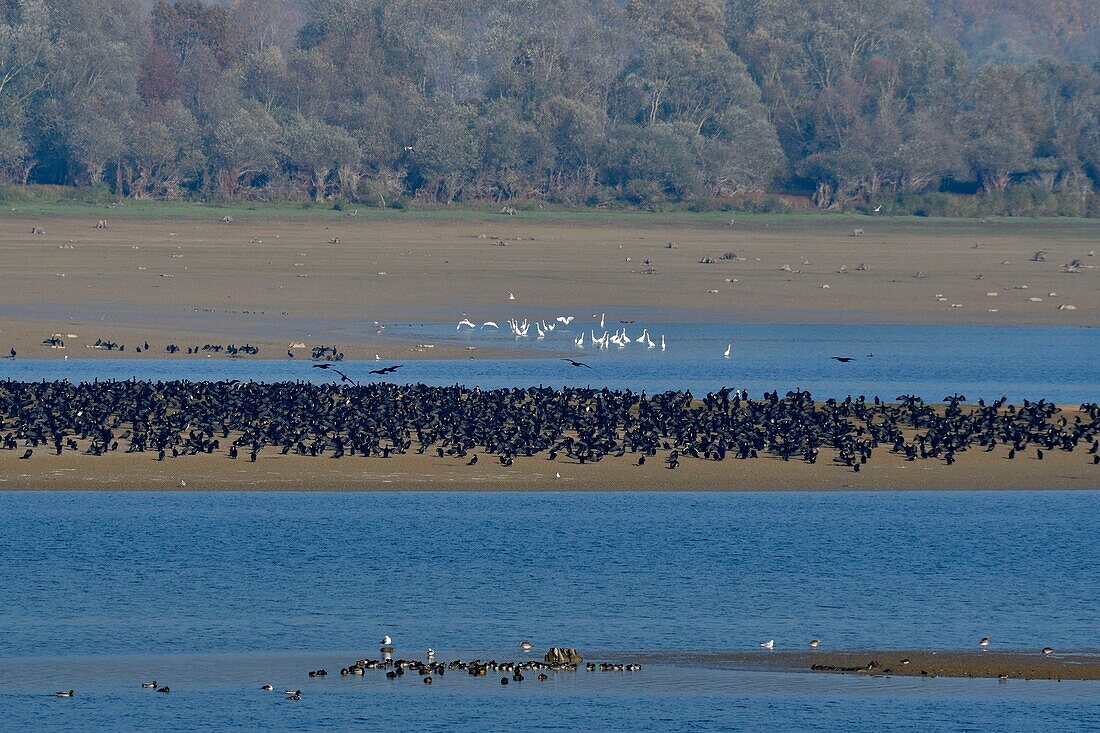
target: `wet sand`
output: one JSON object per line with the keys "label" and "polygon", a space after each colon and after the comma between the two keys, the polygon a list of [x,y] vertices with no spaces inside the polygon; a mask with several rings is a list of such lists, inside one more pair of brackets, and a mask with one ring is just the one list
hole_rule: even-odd
{"label": "wet sand", "polygon": [[1042,654],[1040,647],[1033,650],[987,651],[876,650],[856,651],[834,651],[816,650],[798,651],[722,652],[676,655],[658,658],[690,664],[729,665],[746,669],[798,672],[831,673],[889,676],[966,677],[1057,680],[1100,680],[1100,655],[1069,653]]}
{"label": "wet sand", "polygon": [[[284,358],[290,343],[337,344],[349,358],[474,358],[499,355],[489,350],[427,349],[386,337],[385,323],[456,322],[466,314],[475,320],[623,312],[651,319],[819,323],[895,323],[1095,325],[1100,322],[1100,259],[1088,256],[1100,239],[1100,222],[1085,220],[937,220],[802,216],[760,217],[705,215],[522,213],[515,217],[472,211],[349,216],[340,212],[309,212],[309,217],[280,217],[259,211],[166,207],[164,215],[130,214],[125,207],[107,212],[109,229],[93,229],[97,215],[31,214],[0,212],[0,354],[14,347],[23,357],[142,357],[133,348],[149,340],[150,354],[163,359],[165,345],[254,344],[265,358]],[[124,353],[87,348],[99,338],[128,345]],[[56,332],[65,338],[66,350],[51,349],[41,342]],[[1085,264],[1077,274],[1065,274],[1060,266],[1077,258]],[[1047,251],[1044,262],[1029,260],[1039,247]],[[219,222],[226,212],[235,215],[234,223]]]}
{"label": "wet sand", "polygon": [[976,450],[960,453],[954,466],[930,459],[911,462],[880,448],[859,473],[831,461],[833,454],[823,449],[817,465],[767,456],[745,460],[731,458],[718,462],[685,458],[678,469],[668,470],[658,456],[639,468],[636,456],[608,457],[597,463],[580,464],[564,457],[549,462],[545,456],[517,457],[511,467],[502,467],[493,455],[484,454],[476,466],[466,466],[466,459],[428,455],[399,455],[388,458],[281,456],[269,448],[253,463],[221,454],[186,456],[157,462],[155,453],[111,453],[98,457],[67,451],[57,457],[45,446],[27,460],[19,460],[17,450],[0,453],[0,490],[53,490],[442,491],[760,491],[1100,489],[1100,470],[1082,448],[1074,453],[1048,451],[1043,461],[1035,459],[1033,450],[1009,460],[1003,447],[991,454]]}

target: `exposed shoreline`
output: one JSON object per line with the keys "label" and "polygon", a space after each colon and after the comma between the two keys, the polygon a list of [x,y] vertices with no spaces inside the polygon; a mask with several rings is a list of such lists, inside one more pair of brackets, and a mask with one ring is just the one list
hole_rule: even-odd
{"label": "exposed shoreline", "polygon": [[[579,650],[584,660],[575,673],[585,674],[585,663],[641,663],[643,673],[648,664],[675,667],[705,667],[750,673],[831,674],[870,677],[902,677],[1064,681],[1100,681],[1100,653],[1076,651],[1057,652],[1045,656],[1039,648],[999,651],[987,651],[918,649],[701,651],[641,651]],[[19,657],[0,659],[0,665],[48,664],[67,667],[75,663],[86,671],[103,664],[142,667],[148,666],[149,655],[131,654],[73,658],[63,656]],[[318,667],[327,668],[333,676],[347,660],[363,657],[362,652],[276,651],[274,656],[293,660],[304,669]],[[229,660],[268,660],[272,655],[259,653],[216,652],[178,655],[164,654],[152,655],[158,668],[169,667],[177,656],[192,660],[203,657],[222,664]],[[531,654],[466,652],[458,655],[462,658],[494,659],[500,662],[542,660],[544,654],[540,651]],[[448,660],[456,655],[444,652],[443,657]],[[408,658],[397,652],[395,658]]]}
{"label": "exposed shoreline", "polygon": [[[733,223],[712,216],[636,217],[608,220],[589,217],[506,217],[485,213],[433,217],[355,218],[334,214],[307,219],[245,217],[233,224],[221,223],[216,211],[191,218],[114,216],[108,229],[93,229],[94,218],[18,212],[0,218],[0,354],[14,347],[22,357],[164,357],[167,344],[185,347],[208,344],[258,345],[261,357],[283,359],[291,343],[339,345],[349,359],[463,358],[499,355],[499,349],[439,347],[417,353],[415,343],[396,342],[379,324],[459,321],[467,313],[472,319],[552,318],[564,312],[585,321],[594,313],[678,313],[688,320],[716,318],[727,322],[888,324],[1095,325],[1100,321],[1095,285],[1100,262],[1091,256],[1100,223],[1015,221],[1010,224],[955,221],[734,216]],[[128,346],[124,352],[87,349],[99,338]],[[67,341],[64,352],[41,343],[55,333]],[[1080,259],[1084,264],[1076,274],[1064,273],[1061,264]],[[1044,262],[1030,260],[1039,245],[1047,251]],[[151,348],[138,355],[134,349],[147,340]],[[853,225],[866,230],[866,236],[853,237]]]}
{"label": "exposed shoreline", "polygon": [[745,460],[728,459],[722,462],[685,460],[674,472],[657,460],[638,467],[629,456],[581,465],[563,456],[552,462],[543,457],[516,457],[513,466],[503,467],[495,460],[485,460],[468,467],[465,459],[424,455],[395,455],[387,459],[260,455],[255,463],[204,454],[157,461],[155,455],[114,453],[96,457],[68,451],[57,457],[44,451],[25,461],[7,450],[0,455],[0,490],[185,491],[302,491],[365,492],[436,491],[473,492],[540,491],[585,492],[611,491],[676,492],[813,491],[1100,490],[1100,467],[1092,464],[1085,452],[1050,451],[1041,462],[1030,455],[1008,460],[1002,455],[970,450],[949,467],[941,461],[912,462],[883,450],[858,473],[827,460],[814,465],[767,456]]}
{"label": "exposed shoreline", "polygon": [[1032,680],[1100,680],[1100,655],[1070,652],[1045,655],[1038,649],[1005,651],[900,650],[824,651],[771,651],[686,653],[651,657],[659,660],[687,664],[730,665],[743,670],[794,672],[825,674],[848,674],[879,677],[896,676],[997,678]]}

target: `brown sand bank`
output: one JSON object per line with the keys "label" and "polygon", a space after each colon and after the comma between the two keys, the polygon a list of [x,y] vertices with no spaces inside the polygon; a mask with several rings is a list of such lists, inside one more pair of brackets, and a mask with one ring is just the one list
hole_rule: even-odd
{"label": "brown sand bank", "polygon": [[1100,655],[1065,653],[1044,654],[1037,648],[1033,650],[1007,651],[932,651],[926,650],[796,651],[725,652],[676,655],[673,660],[686,663],[733,665],[750,669],[828,673],[833,672],[878,676],[980,677],[993,678],[1061,680],[1100,680]]}
{"label": "brown sand bank", "polygon": [[[242,211],[234,223],[221,223],[219,210],[188,217],[129,216],[121,209],[111,212],[109,229],[93,229],[94,216],[29,215],[5,210],[0,219],[0,353],[13,347],[26,357],[138,356],[134,346],[150,341],[150,354],[163,359],[166,344],[249,343],[261,347],[261,358],[285,358],[289,343],[339,344],[349,358],[486,357],[489,352],[415,350],[416,344],[392,341],[378,325],[462,319],[551,318],[565,313],[589,320],[593,312],[633,309],[685,320],[786,322],[1047,324],[1094,325],[1100,321],[1100,262],[1089,254],[1100,240],[1100,223],[1092,221],[933,221],[801,216],[774,218],[698,216],[629,215],[612,217],[525,214],[513,217],[467,212],[455,217],[416,214],[384,218],[327,213],[304,219],[279,219]],[[99,338],[128,345],[123,353],[85,348]],[[42,340],[53,334],[71,335],[63,352],[43,345]],[[1084,266],[1067,275],[1060,266],[1078,258]],[[1039,248],[1046,250],[1043,261],[1030,260]]]}
{"label": "brown sand bank", "polygon": [[500,491],[610,491],[905,490],[1100,489],[1100,469],[1083,450],[1072,453],[1049,451],[1041,462],[1031,451],[1008,461],[1004,453],[962,452],[953,466],[935,460],[910,461],[881,449],[858,473],[832,462],[829,454],[814,465],[767,456],[746,460],[728,459],[721,462],[685,459],[677,469],[669,471],[658,457],[639,467],[635,456],[609,457],[597,463],[580,464],[564,457],[549,462],[545,456],[517,457],[512,467],[501,466],[493,455],[481,455],[477,466],[468,466],[465,459],[427,455],[397,455],[387,459],[351,457],[341,459],[262,453],[255,463],[227,458],[225,454],[184,456],[157,462],[155,453],[111,453],[98,457],[67,451],[57,457],[44,445],[28,460],[19,460],[17,451],[0,452],[0,489],[163,490]]}

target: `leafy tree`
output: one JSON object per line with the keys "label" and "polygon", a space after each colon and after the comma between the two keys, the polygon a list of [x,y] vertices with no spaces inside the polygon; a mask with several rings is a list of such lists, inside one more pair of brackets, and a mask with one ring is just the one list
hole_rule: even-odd
{"label": "leafy tree", "polygon": [[1084,0],[424,0],[0,0],[0,181],[104,186],[133,197],[351,198],[385,205],[404,195],[423,201],[531,198],[573,204],[603,203],[618,198],[642,205],[779,188],[811,195],[821,207],[841,208],[935,193],[953,179],[984,190],[988,211],[1100,212],[1100,67],[1095,62],[1095,4]]}
{"label": "leafy tree", "polygon": [[423,124],[418,136],[412,157],[412,169],[431,199],[450,203],[456,199],[474,172],[479,154],[477,138],[474,132],[474,114],[469,108],[444,98],[434,98],[433,103],[433,116]]}

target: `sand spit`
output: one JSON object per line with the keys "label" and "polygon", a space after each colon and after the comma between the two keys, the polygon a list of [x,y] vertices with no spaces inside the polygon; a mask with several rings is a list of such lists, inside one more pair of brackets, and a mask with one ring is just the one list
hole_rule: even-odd
{"label": "sand spit", "polygon": [[428,455],[395,455],[387,459],[352,457],[337,460],[321,457],[261,454],[255,463],[227,459],[224,454],[184,456],[159,462],[153,454],[115,452],[96,457],[67,451],[58,457],[42,450],[28,460],[19,460],[18,451],[0,451],[0,490],[48,490],[441,491],[762,491],[1100,489],[1100,470],[1082,450],[1074,453],[1051,451],[1042,462],[1029,455],[1008,461],[1002,453],[967,452],[952,466],[933,461],[907,462],[903,457],[882,451],[858,473],[826,460],[813,465],[766,456],[751,460],[685,461],[674,471],[667,470],[659,459],[638,467],[630,455],[582,465],[561,456],[552,462],[543,457],[517,457],[509,468],[489,459],[468,467],[466,459]]}
{"label": "sand spit", "polygon": [[696,653],[667,656],[656,658],[680,663],[722,665],[759,670],[887,676],[962,677],[1032,680],[1100,680],[1100,655],[1068,652],[1045,654],[1038,647],[1034,649],[1007,651],[865,650],[861,651],[828,651],[824,650]]}

